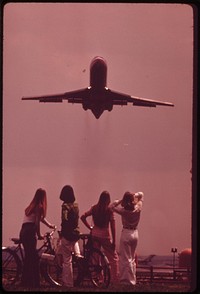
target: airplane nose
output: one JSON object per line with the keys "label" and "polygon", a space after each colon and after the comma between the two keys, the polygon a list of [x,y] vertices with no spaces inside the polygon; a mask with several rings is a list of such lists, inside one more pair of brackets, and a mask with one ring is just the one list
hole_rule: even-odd
{"label": "airplane nose", "polygon": [[94,57],[91,63],[91,68],[95,66],[96,67],[107,67],[107,66],[106,62],[104,58],[99,56],[95,56],[97,57]]}
{"label": "airplane nose", "polygon": [[99,60],[105,62],[105,59],[103,57],[99,56],[95,56],[92,61],[93,61],[97,60],[95,61]]}
{"label": "airplane nose", "polygon": [[107,71],[107,66],[104,59],[100,57],[95,57],[91,63],[90,70],[90,86],[94,89],[103,89],[106,87]]}

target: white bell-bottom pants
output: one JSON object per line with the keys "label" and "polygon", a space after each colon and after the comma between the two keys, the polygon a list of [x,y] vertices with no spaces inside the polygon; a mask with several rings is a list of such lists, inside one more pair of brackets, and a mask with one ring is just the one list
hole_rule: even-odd
{"label": "white bell-bottom pants", "polygon": [[73,242],[69,241],[64,238],[62,238],[61,241],[61,245],[63,262],[62,267],[63,265],[62,276],[63,285],[69,287],[73,287],[73,277],[72,258],[72,253],[74,250],[74,248],[75,242]]}
{"label": "white bell-bottom pants", "polygon": [[137,246],[138,240],[138,229],[134,230],[126,229],[123,228],[121,234],[120,240],[119,257],[119,265],[120,283],[123,284],[135,285],[136,283],[136,270],[135,255],[135,251]]}

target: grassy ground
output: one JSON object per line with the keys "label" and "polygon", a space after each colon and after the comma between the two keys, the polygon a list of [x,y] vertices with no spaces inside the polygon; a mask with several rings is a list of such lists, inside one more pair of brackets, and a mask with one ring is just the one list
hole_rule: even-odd
{"label": "grassy ground", "polygon": [[39,289],[29,289],[18,286],[11,286],[7,287],[6,291],[11,292],[57,292],[55,293],[62,292],[115,292],[144,292],[160,292],[158,293],[167,292],[177,292],[181,293],[186,292],[192,292],[190,289],[190,285],[186,283],[182,283],[168,282],[163,283],[159,282],[160,283],[144,283],[138,284],[134,286],[124,286],[116,285],[110,286],[106,289],[100,289],[91,287],[89,288],[82,288],[76,287],[68,289],[66,288],[59,288],[53,287],[43,286]]}

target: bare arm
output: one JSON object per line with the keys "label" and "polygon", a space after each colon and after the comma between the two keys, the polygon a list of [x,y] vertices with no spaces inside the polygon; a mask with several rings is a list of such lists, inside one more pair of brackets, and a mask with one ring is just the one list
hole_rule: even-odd
{"label": "bare arm", "polygon": [[140,211],[141,211],[143,204],[144,199],[144,195],[143,192],[138,192],[134,194],[134,200],[135,206],[135,210]]}
{"label": "bare arm", "polygon": [[121,214],[121,209],[122,208],[118,207],[122,202],[122,200],[116,200],[111,204],[108,206],[112,209],[111,210],[119,214]]}
{"label": "bare arm", "polygon": [[53,225],[46,220],[41,214],[41,211],[38,209],[37,208],[36,215],[36,222],[35,220],[36,226],[36,231],[38,238],[39,240],[40,238],[40,240],[44,238],[42,234],[41,236],[40,227],[40,222],[44,223],[44,224],[50,228],[55,229],[56,227],[57,226]]}
{"label": "bare arm", "polygon": [[115,249],[116,243],[116,232],[115,219],[113,219],[115,218],[111,219],[110,224],[111,230],[112,240],[112,244]]}
{"label": "bare arm", "polygon": [[112,209],[116,207],[120,204],[121,204],[122,200],[116,200],[108,206]]}
{"label": "bare arm", "polygon": [[50,223],[51,222],[48,222],[46,218],[41,219],[41,222],[47,226],[52,229],[55,229],[57,227],[55,225]]}
{"label": "bare arm", "polygon": [[43,239],[43,237],[40,232],[40,224],[41,216],[39,211],[37,211],[36,216],[35,225],[36,223],[36,232],[39,240]]}
{"label": "bare arm", "polygon": [[84,214],[80,217],[81,220],[89,230],[92,230],[92,228],[89,224],[87,220],[87,217],[92,215],[92,213],[91,208],[89,211]]}

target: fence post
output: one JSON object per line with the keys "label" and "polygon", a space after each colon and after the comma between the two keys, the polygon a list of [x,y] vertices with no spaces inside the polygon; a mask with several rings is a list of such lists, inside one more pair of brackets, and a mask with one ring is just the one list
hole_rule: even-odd
{"label": "fence post", "polygon": [[150,281],[152,284],[153,280],[153,266],[150,266]]}

